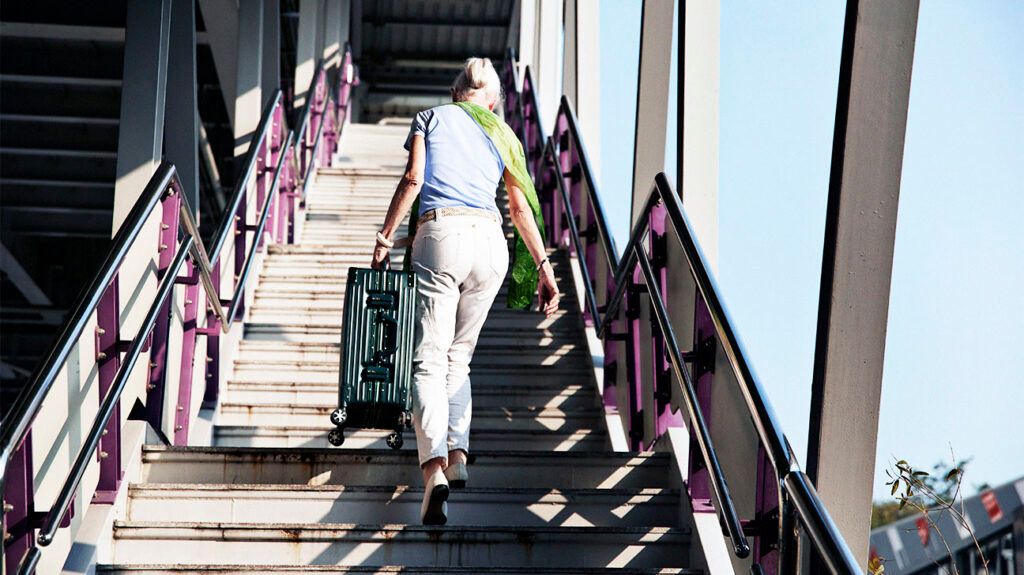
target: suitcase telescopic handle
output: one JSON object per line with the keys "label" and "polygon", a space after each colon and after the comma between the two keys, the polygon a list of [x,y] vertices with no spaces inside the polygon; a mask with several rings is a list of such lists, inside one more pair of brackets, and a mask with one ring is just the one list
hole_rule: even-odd
{"label": "suitcase telescopic handle", "polygon": [[398,323],[395,318],[388,314],[382,313],[378,313],[378,322],[382,328],[382,340],[381,354],[388,355],[394,354],[397,350]]}

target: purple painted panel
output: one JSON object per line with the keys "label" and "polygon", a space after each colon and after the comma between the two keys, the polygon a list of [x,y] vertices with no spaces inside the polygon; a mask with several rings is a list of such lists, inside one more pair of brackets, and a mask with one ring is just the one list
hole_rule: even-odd
{"label": "purple painted panel", "polygon": [[757,478],[755,506],[755,522],[759,527],[758,534],[754,539],[752,554],[754,564],[760,564],[765,575],[778,575],[780,571],[780,560],[777,544],[779,534],[780,502],[780,496],[777,476],[774,468],[771,464],[764,447],[759,445],[757,461]]}
{"label": "purple painted panel", "polygon": [[21,560],[34,544],[34,534],[32,520],[34,513],[33,471],[31,430],[22,444],[14,453],[9,462],[4,479],[4,487],[2,495],[2,504],[9,506],[10,510],[3,513],[3,533],[7,533],[9,539],[3,542],[6,573],[17,573],[17,568]]}
{"label": "purple painted panel", "polygon": [[[709,475],[694,434],[691,433],[690,449],[689,476],[688,486],[694,511],[713,513],[711,488]],[[702,411],[708,428],[712,428],[711,408],[713,373],[709,372],[701,373],[694,367],[695,382],[698,403]],[[696,297],[694,329],[694,348],[698,347],[700,342],[709,337],[714,337],[714,327],[712,319],[703,298],[698,293]]]}
{"label": "purple painted panel", "polygon": [[[220,341],[219,330],[213,330],[213,333],[207,333],[206,358],[207,363],[204,399],[204,405],[211,406],[218,404],[220,377],[219,375]],[[207,306],[206,321],[205,326],[219,326],[219,321],[210,304],[212,298],[220,298],[221,264],[219,260],[213,266],[211,277],[215,293],[206,295]]]}
{"label": "purple painted panel", "polygon": [[[145,403],[147,421],[155,429],[161,429],[165,390],[166,370],[168,361],[167,348],[171,315],[171,300],[167,301],[154,326]],[[180,217],[180,194],[175,193],[165,197],[162,202],[162,211],[161,228],[158,241],[158,281],[163,278],[174,257],[176,250]]]}
{"label": "purple painted panel", "polygon": [[[175,421],[173,441],[174,445],[187,445],[189,428],[194,366],[194,360],[197,335],[196,331],[197,325],[199,286],[195,284],[190,284],[185,287],[184,305],[182,319],[182,349],[180,363],[180,375],[177,400],[175,410]],[[187,264],[187,272],[190,277],[196,274],[195,265],[190,260]]]}
{"label": "purple painted panel", "polygon": [[640,452],[643,448],[643,439],[644,435],[642,398],[642,365],[640,359],[642,351],[640,316],[641,269],[637,268],[632,271],[626,293],[626,321],[626,378],[629,414],[628,423],[628,436],[631,450]]}
{"label": "purple painted panel", "polygon": [[[116,274],[101,298],[97,307],[97,358],[99,382],[98,391],[100,401],[107,395],[120,366],[120,354],[119,350],[120,332],[119,282]],[[97,456],[100,462],[100,472],[97,490],[93,497],[93,503],[113,504],[123,475],[121,457],[120,424],[121,426],[120,405],[117,405],[105,429],[103,437],[100,439]],[[145,337],[143,333],[136,337]]]}
{"label": "purple painted panel", "polygon": [[[655,387],[655,403],[657,412],[656,433],[659,437],[671,427],[682,427],[684,422],[682,413],[672,411],[671,402],[672,390],[671,361],[667,353],[664,335],[656,325],[653,330],[657,335],[654,341],[654,364],[657,368]],[[666,310],[671,314],[672,304],[669,298],[667,259],[667,211],[663,203],[660,203],[651,210],[649,220],[651,233],[649,242],[652,258],[652,265],[657,276],[659,287]]]}

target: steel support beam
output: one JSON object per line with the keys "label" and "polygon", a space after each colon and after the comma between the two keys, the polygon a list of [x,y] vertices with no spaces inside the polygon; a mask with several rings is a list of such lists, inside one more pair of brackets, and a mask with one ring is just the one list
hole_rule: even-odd
{"label": "steel support beam", "polygon": [[243,156],[248,149],[249,143],[258,125],[263,105],[261,78],[262,70],[263,0],[247,0],[240,3],[238,8],[237,65],[236,85],[237,91],[234,103],[234,136],[235,144],[234,153],[236,158]]}
{"label": "steel support beam", "polygon": [[893,252],[904,143],[919,4],[917,0],[849,0],[847,8],[842,51],[826,221],[810,419],[808,472],[849,546],[864,567],[867,560],[878,421]]}
{"label": "steel support beam", "polygon": [[517,25],[518,37],[517,63],[518,67],[518,84],[517,89],[522,89],[525,68],[528,64],[531,68],[535,68],[536,46],[537,36],[538,4],[539,0],[516,0],[513,17]]}
{"label": "steel support beam", "polygon": [[587,143],[587,150],[593,174],[600,180],[600,92],[598,88],[600,84],[600,7],[598,3],[582,0],[565,0],[562,91],[574,106],[580,130]]}
{"label": "steel support beam", "polygon": [[534,78],[537,82],[538,96],[542,125],[545,130],[550,130],[556,117],[562,89],[561,75],[562,61],[560,50],[562,43],[563,19],[563,0],[539,0],[537,15],[537,39],[535,57],[533,66]]}
{"label": "steel support beam", "polygon": [[675,0],[644,0],[642,10],[635,135],[635,144],[633,168],[632,205],[630,224],[631,228],[640,216],[656,174],[664,171],[667,135],[666,127],[669,109],[670,83],[668,65],[672,56],[673,24],[675,16]]}
{"label": "steel support beam", "polygon": [[234,123],[236,89],[237,63],[238,12],[236,0],[198,0],[200,8],[206,28],[206,33],[230,122]]}
{"label": "steel support beam", "polygon": [[274,91],[280,87],[280,23],[281,19],[280,6],[280,0],[263,0],[264,4],[263,21],[263,48],[261,82],[261,87],[263,98],[269,98]]}
{"label": "steel support beam", "polygon": [[198,154],[199,126],[197,92],[195,28],[195,3],[191,0],[171,0],[171,17],[167,80],[172,96],[166,102],[165,133],[165,158],[174,164],[185,195],[197,218],[200,205],[199,190],[199,158]]}
{"label": "steel support beam", "polygon": [[719,106],[720,54],[720,11],[719,0],[687,0],[677,8],[683,11],[681,22],[681,37],[677,39],[679,47],[679,112],[682,116],[681,129],[678,135],[677,166],[679,186],[688,217],[713,272],[718,270]]}
{"label": "steel support beam", "polygon": [[300,0],[299,18],[294,86],[294,109],[300,109],[305,104],[307,91],[312,80],[318,58],[322,56],[322,49],[318,48],[323,44],[320,36],[323,30],[323,0]]}
{"label": "steel support beam", "polygon": [[340,62],[342,49],[341,41],[342,3],[337,0],[324,3],[323,23],[323,44],[321,53],[325,63],[325,67],[336,65]]}
{"label": "steel support beam", "polygon": [[171,0],[155,0],[151,2],[131,2],[127,4],[123,81],[122,85],[113,219],[111,237],[115,234],[148,182],[162,156],[168,53],[170,30]]}

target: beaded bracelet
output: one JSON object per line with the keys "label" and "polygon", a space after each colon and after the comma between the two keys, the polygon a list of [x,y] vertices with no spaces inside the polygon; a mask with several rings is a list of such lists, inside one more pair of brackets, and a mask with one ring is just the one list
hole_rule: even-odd
{"label": "beaded bracelet", "polygon": [[539,272],[543,265],[549,261],[549,257],[545,257],[536,267],[536,271]]}
{"label": "beaded bracelet", "polygon": [[376,239],[377,243],[391,250],[394,246],[394,242],[386,238],[379,230],[376,234]]}

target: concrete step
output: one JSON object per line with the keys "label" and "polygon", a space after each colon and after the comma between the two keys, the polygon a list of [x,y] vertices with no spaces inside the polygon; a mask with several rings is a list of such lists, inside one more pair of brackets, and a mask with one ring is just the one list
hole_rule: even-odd
{"label": "concrete step", "polygon": [[[475,407],[472,416],[473,426],[514,430],[543,430],[560,431],[590,429],[600,429],[603,425],[603,412],[596,407],[574,410],[535,408],[489,408]],[[257,405],[221,402],[217,424],[227,426],[274,426],[320,428],[330,425],[328,416],[335,408],[336,401],[327,404],[301,404],[289,403]]]}
{"label": "concrete step", "polygon": [[[611,447],[606,432],[602,429],[559,430],[492,428],[484,428],[473,424],[470,434],[471,449],[499,450],[514,446],[519,450],[564,452],[575,451],[596,451]],[[332,447],[328,440],[328,433],[332,428],[325,417],[322,423],[313,427],[247,426],[215,425],[214,430],[214,445],[226,447],[282,447],[325,448]],[[345,443],[336,449],[383,449],[388,447],[386,439],[392,430],[360,429],[344,431]],[[403,449],[416,450],[416,434],[410,429],[405,431]]]}
{"label": "concrete step", "polygon": [[[483,330],[536,329],[548,329],[579,332],[582,320],[577,310],[562,309],[548,318],[537,312],[502,309],[496,309],[489,313]],[[268,314],[258,316],[254,314],[247,319],[247,332],[261,329],[265,331],[277,330],[282,331],[293,331],[297,328],[301,332],[317,330],[322,333],[327,332],[337,333],[340,339],[343,318],[337,315]]]}
{"label": "concrete step", "polygon": [[374,566],[292,565],[237,565],[215,564],[208,565],[148,564],[132,565],[97,565],[97,572],[106,575],[181,575],[185,574],[234,575],[270,575],[304,573],[312,573],[324,575],[436,575],[440,574],[461,575],[649,575],[700,575],[702,571],[683,568],[599,568],[515,567],[491,566],[461,567],[451,566],[439,567],[394,565]]}
{"label": "concrete step", "polygon": [[[313,326],[247,323],[245,327],[245,339],[275,342],[335,343],[341,340],[341,327],[323,326]],[[526,339],[531,337],[538,340],[574,336],[582,337],[580,330],[565,326],[557,326],[540,329],[529,327],[522,327],[485,324],[480,339],[494,335],[516,335]]]}
{"label": "concrete step", "polygon": [[[339,380],[340,365],[338,356],[323,363],[315,363],[309,360],[285,359],[274,359],[247,355],[237,361],[234,380],[249,382],[282,382],[299,381],[303,383],[320,383],[337,384]],[[511,349],[477,348],[470,369],[486,366],[492,371],[505,367],[557,367],[566,371],[578,370],[581,375],[590,367],[590,357],[578,348],[567,344],[565,349],[550,350],[542,349]]]}
{"label": "concrete step", "polygon": [[[566,385],[561,388],[549,385],[537,385],[531,383],[503,386],[477,385],[472,390],[474,408],[541,408],[571,410],[587,409],[598,405],[599,399],[594,388],[589,385]],[[337,383],[313,384],[302,382],[242,382],[231,380],[221,400],[225,402],[246,405],[272,405],[284,403],[321,405],[331,405],[337,402]]]}
{"label": "concrete step", "polygon": [[646,527],[517,527],[386,525],[333,524],[326,525],[286,524],[135,522],[114,523],[113,559],[115,563],[151,562],[162,563],[209,564],[230,557],[243,563],[262,564],[373,564],[488,566],[498,561],[507,566],[608,567],[681,567],[688,557],[689,531],[682,528]]}
{"label": "concrete step", "polygon": [[[279,522],[314,524],[343,523],[370,524],[418,523],[423,491],[421,486],[257,485],[215,484],[201,485],[177,484],[136,484],[129,487],[128,520],[151,522],[171,521],[186,522],[275,523]],[[563,526],[647,526],[670,527],[678,524],[680,491],[659,488],[562,490],[539,488],[506,488],[472,487],[473,477],[466,489],[455,491],[449,499],[449,525]]]}
{"label": "concrete step", "polygon": [[[368,486],[423,485],[416,452],[409,450],[351,450],[337,449],[186,447],[144,446],[142,481],[148,483],[229,484],[290,484]],[[670,454],[662,452],[636,453],[586,452],[501,451],[471,449],[469,469],[473,484],[493,488],[536,488],[553,489],[668,488],[670,480]]]}

